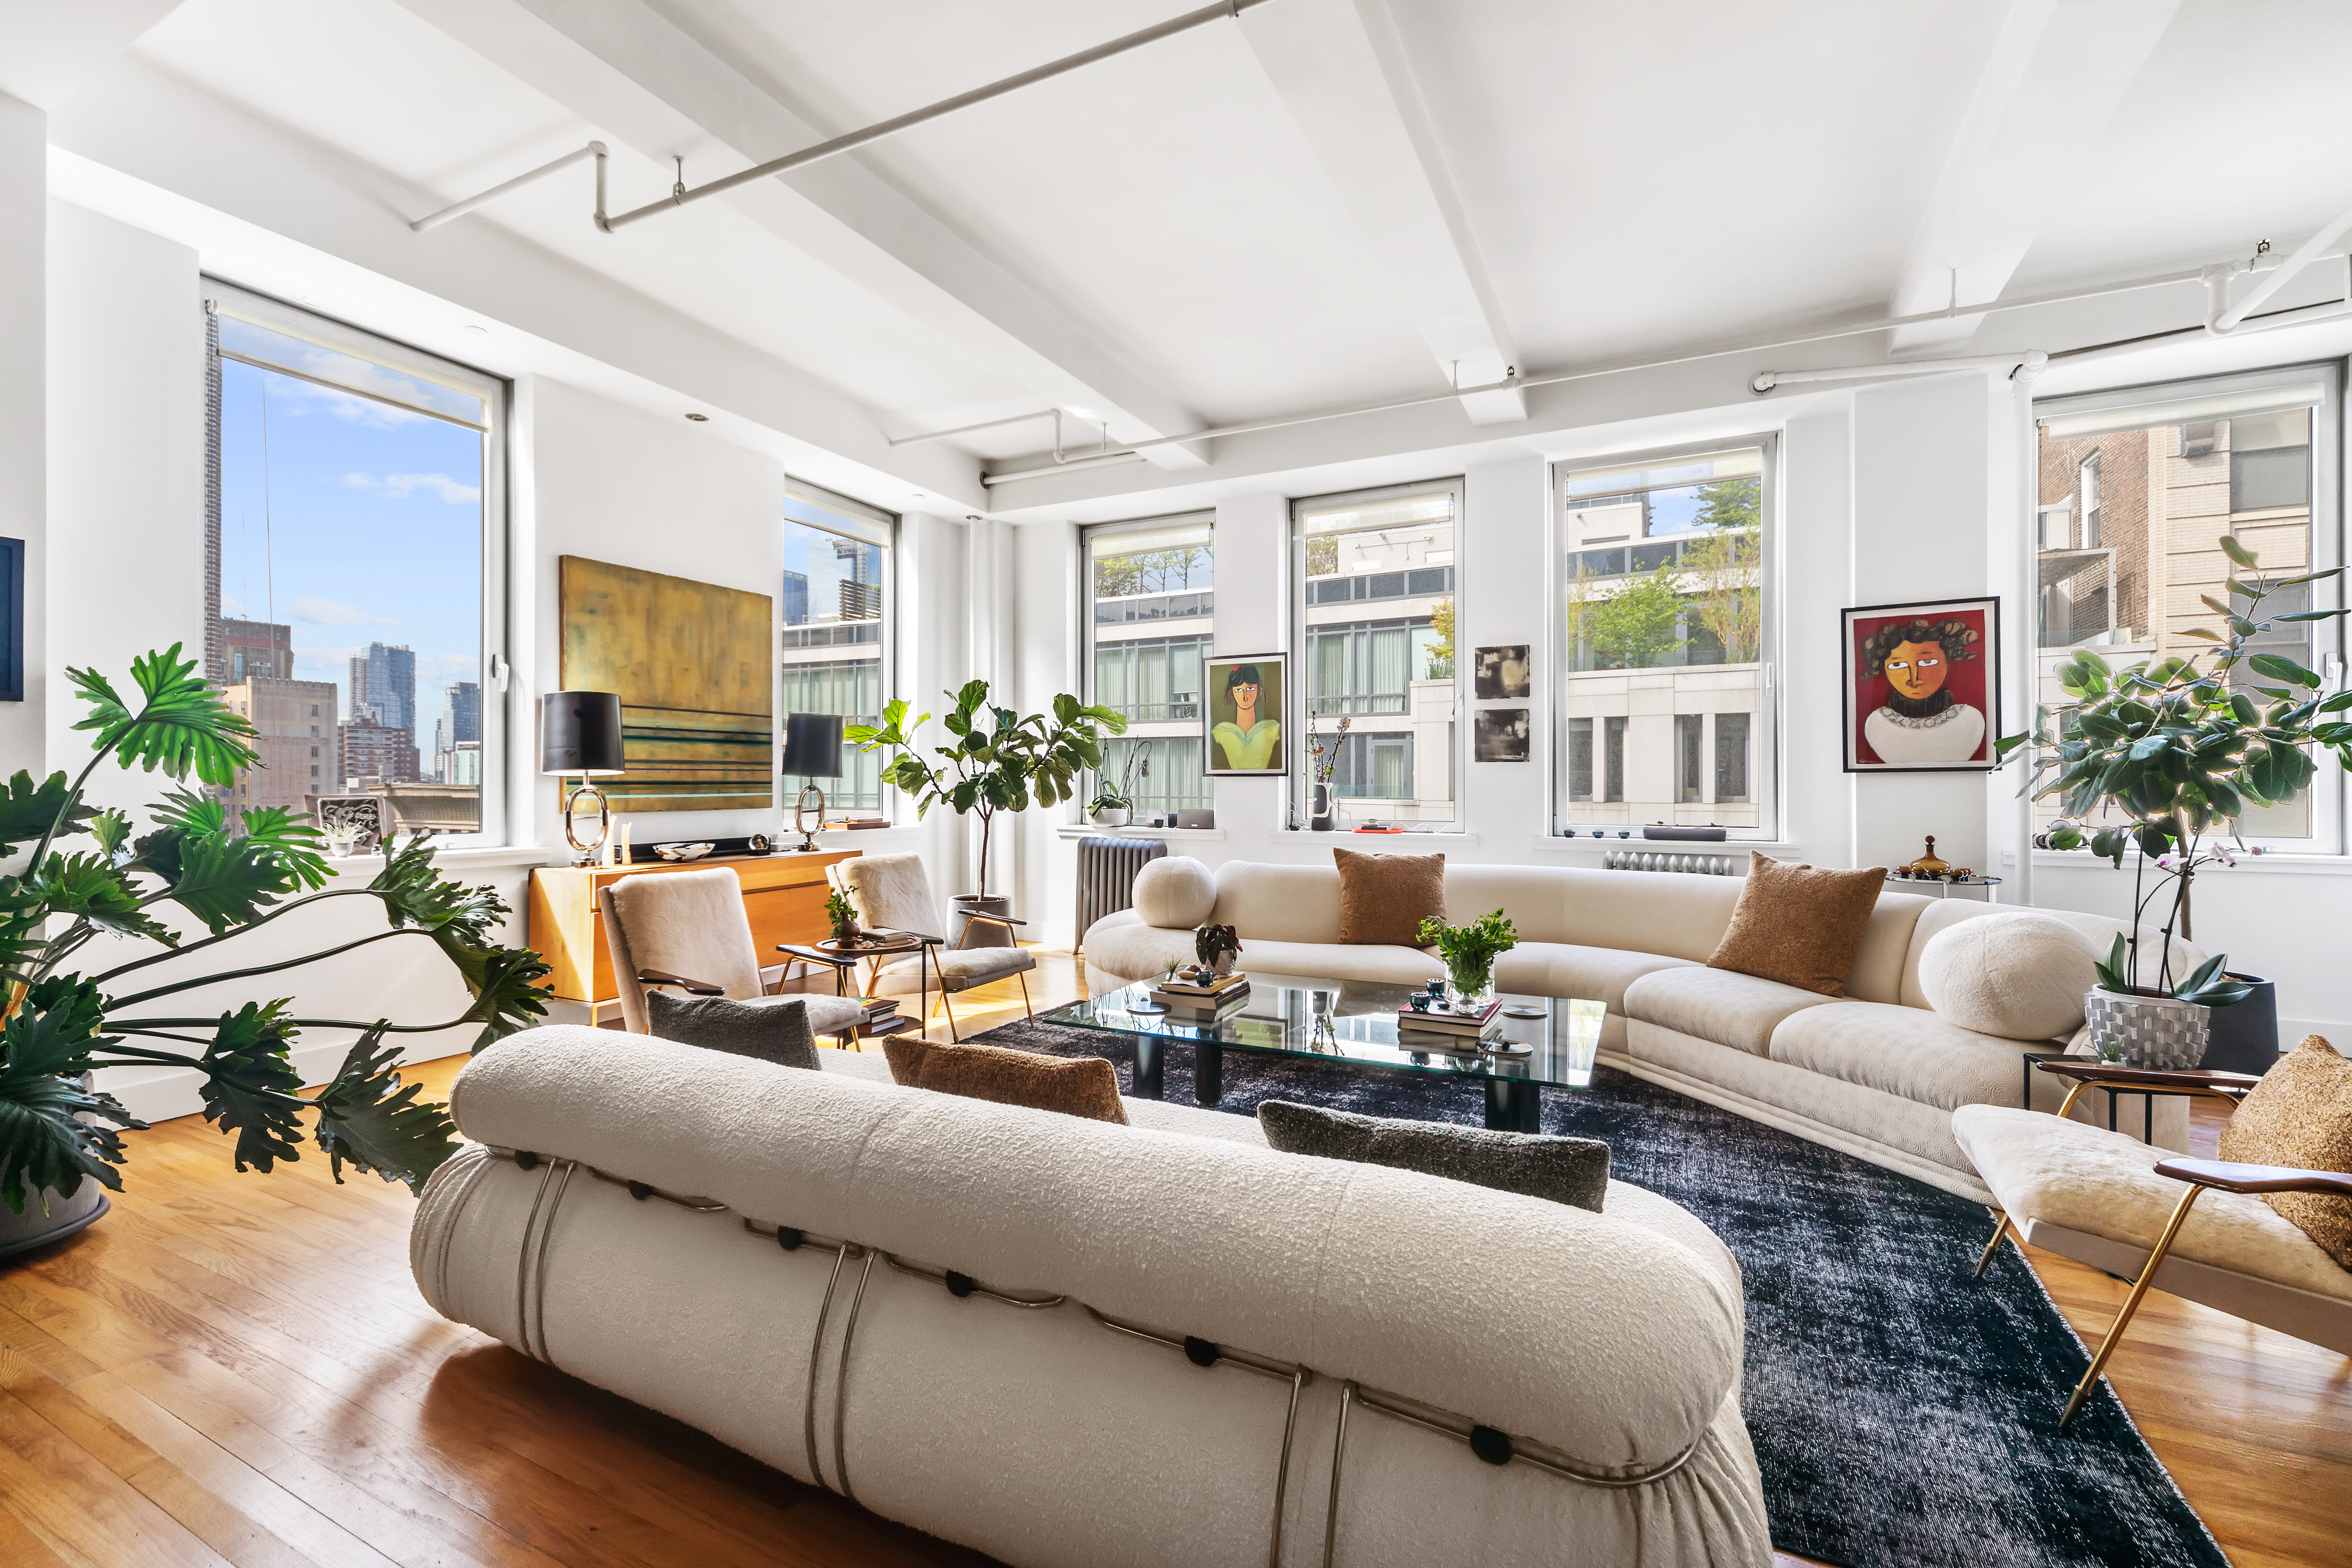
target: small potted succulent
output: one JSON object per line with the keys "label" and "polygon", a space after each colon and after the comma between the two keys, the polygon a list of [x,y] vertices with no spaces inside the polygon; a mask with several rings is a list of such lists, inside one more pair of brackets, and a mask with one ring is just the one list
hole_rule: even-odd
{"label": "small potted succulent", "polygon": [[1204,924],[1195,929],[1195,948],[1197,960],[1215,976],[1222,976],[1231,973],[1242,947],[1234,926],[1228,924]]}
{"label": "small potted succulent", "polygon": [[[2231,536],[2219,542],[2233,565],[2229,601],[2202,598],[2229,633],[2196,626],[2180,635],[2211,644],[2203,653],[2147,661],[2117,672],[2092,649],[2080,648],[2053,672],[2069,702],[2038,713],[2035,732],[2001,738],[1997,746],[2004,762],[2031,741],[2028,792],[2062,800],[2065,816],[2036,841],[2061,851],[2085,847],[2118,868],[2134,854],[2133,936],[2117,935],[2084,1005],[2093,1037],[2113,1037],[2129,1066],[2191,1068],[2206,1058],[2214,1009],[2238,1004],[2268,983],[2227,972],[2224,953],[2183,975],[2172,970],[2171,938],[2191,939],[2191,886],[2202,869],[2257,853],[2237,837],[2236,821],[2246,809],[2289,802],[2308,786],[2318,768],[2310,752],[2326,748],[2352,770],[2352,689],[2323,692],[2323,677],[2278,654],[2256,651],[2255,641],[2276,626],[2342,616],[2344,607],[2264,615],[2262,603],[2279,590],[2337,576],[2342,567],[2276,580],[2257,574],[2257,556]],[[2242,1065],[2258,1073],[2276,1059],[2273,1027]],[[2150,918],[2161,920],[2155,952],[2142,953],[2137,927]]]}
{"label": "small potted succulent", "polygon": [[1516,930],[1510,920],[1499,909],[1465,926],[1449,926],[1436,916],[1424,920],[1418,933],[1423,945],[1435,945],[1447,967],[1450,983],[1459,1005],[1475,1005],[1489,994],[1495,960],[1516,945]]}

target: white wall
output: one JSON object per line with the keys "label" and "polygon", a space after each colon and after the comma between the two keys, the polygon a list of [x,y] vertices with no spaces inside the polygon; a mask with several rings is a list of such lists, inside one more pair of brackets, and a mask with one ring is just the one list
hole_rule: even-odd
{"label": "white wall", "polygon": [[46,723],[47,670],[45,596],[47,550],[45,338],[46,334],[46,117],[39,110],[0,93],[0,536],[25,541],[24,701],[0,703],[0,754],[9,773],[21,768],[41,776],[47,773]]}

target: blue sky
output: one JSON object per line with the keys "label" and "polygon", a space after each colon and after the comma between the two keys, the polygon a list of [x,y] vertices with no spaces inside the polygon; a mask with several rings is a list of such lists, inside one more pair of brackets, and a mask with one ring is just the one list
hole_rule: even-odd
{"label": "blue sky", "polygon": [[[470,428],[229,361],[223,361],[223,614],[288,623],[292,626],[297,679],[333,681],[341,709],[349,703],[347,660],[372,641],[409,645],[416,653],[419,743],[428,770],[435,721],[446,716],[446,686],[479,679],[482,436]],[[268,443],[267,486],[262,458],[265,395]]]}

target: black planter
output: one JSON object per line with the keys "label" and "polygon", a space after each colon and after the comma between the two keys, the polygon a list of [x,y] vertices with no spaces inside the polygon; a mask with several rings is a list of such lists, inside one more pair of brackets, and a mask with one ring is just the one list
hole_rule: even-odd
{"label": "black planter", "polygon": [[[972,922],[968,916],[973,912],[1010,917],[1010,899],[1004,896],[957,895],[950,900],[953,911],[948,935],[950,947],[1007,947],[1015,945],[1011,929],[992,921]],[[969,942],[965,940],[968,927],[970,931]]]}
{"label": "black planter", "polygon": [[2224,1070],[2259,1075],[2266,1072],[2278,1059],[2280,1046],[2274,984],[2270,980],[2231,973],[2228,978],[2252,985],[2252,994],[2234,1005],[2211,1009],[2208,1050],[2199,1065],[2203,1070]]}
{"label": "black planter", "polygon": [[1311,785],[1310,794],[1308,826],[1315,831],[1330,831],[1334,829],[1336,815],[1336,799],[1331,785],[1318,783]]}

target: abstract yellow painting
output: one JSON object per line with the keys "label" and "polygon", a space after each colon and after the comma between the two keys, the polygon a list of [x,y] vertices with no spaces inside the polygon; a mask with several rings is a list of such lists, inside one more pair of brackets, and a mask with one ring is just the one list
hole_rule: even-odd
{"label": "abstract yellow painting", "polygon": [[614,691],[621,700],[626,772],[598,782],[619,812],[772,807],[774,801],[772,739],[772,603],[769,596],[580,557],[560,557],[562,689]]}

